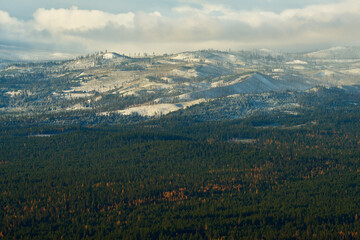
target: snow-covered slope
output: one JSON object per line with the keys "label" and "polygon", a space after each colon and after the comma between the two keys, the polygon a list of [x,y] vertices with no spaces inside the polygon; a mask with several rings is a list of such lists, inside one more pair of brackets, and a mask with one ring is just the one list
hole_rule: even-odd
{"label": "snow-covered slope", "polygon": [[268,76],[258,73],[256,73],[251,76],[239,82],[236,79],[234,84],[230,84],[226,86],[215,87],[205,90],[194,92],[189,93],[178,96],[179,99],[184,100],[192,100],[202,98],[208,99],[217,98],[228,96],[235,94],[261,93],[268,92],[276,91],[295,90],[304,90],[312,87],[311,85],[303,82],[294,80],[290,81],[276,80]]}
{"label": "snow-covered slope", "polygon": [[283,53],[266,49],[230,52],[226,51],[206,50],[159,56],[147,55],[131,57],[113,52],[102,52],[80,57],[70,60],[53,62],[13,64],[0,66],[0,86],[1,112],[15,112],[19,109],[32,109],[32,112],[46,112],[50,111],[65,112],[72,112],[93,110],[105,114],[111,112],[126,115],[136,113],[145,116],[157,116],[167,114],[203,102],[205,98],[207,102],[199,106],[209,105],[218,99],[237,98],[247,95],[254,95],[264,96],[269,93],[279,96],[285,92],[292,91],[304,91],[320,86],[346,88],[360,83],[360,48],[352,47],[339,47],[306,54],[299,54]]}
{"label": "snow-covered slope", "polygon": [[146,105],[139,106],[135,107],[131,107],[123,110],[119,110],[114,112],[104,112],[100,114],[103,115],[108,115],[111,113],[117,113],[125,115],[138,114],[142,116],[158,116],[165,115],[171,112],[177,111],[181,109],[184,109],[191,106],[199,104],[205,101],[205,99],[200,99],[192,101],[177,103],[175,104],[165,103]]}
{"label": "snow-covered slope", "polygon": [[118,54],[113,52],[108,52],[110,53],[106,53],[103,55],[103,59],[112,59],[119,58],[122,56]]}
{"label": "snow-covered slope", "polygon": [[327,49],[326,49],[305,54],[306,57],[324,59],[359,59],[360,57],[360,47],[335,47]]}

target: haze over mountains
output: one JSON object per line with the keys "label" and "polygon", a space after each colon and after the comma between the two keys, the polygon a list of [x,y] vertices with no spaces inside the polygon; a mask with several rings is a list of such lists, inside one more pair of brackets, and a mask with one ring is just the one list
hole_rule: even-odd
{"label": "haze over mountains", "polygon": [[360,83],[360,47],[338,47],[312,52],[295,54],[278,52],[266,49],[243,51],[227,51],[205,50],[158,56],[145,54],[128,56],[112,52],[102,52],[70,60],[15,63],[3,60],[0,75],[0,112],[4,115],[27,115],[71,113],[75,115],[81,112],[90,112],[98,116],[121,115],[140,115],[146,117],[160,116],[181,110],[183,114],[201,115],[202,109],[212,112],[215,119],[225,117],[221,114],[227,112],[226,118],[240,118],[261,111],[284,111],[296,114],[297,109],[301,107],[300,99],[307,95],[318,94],[319,89],[336,89],[345,93],[358,93],[357,87]]}

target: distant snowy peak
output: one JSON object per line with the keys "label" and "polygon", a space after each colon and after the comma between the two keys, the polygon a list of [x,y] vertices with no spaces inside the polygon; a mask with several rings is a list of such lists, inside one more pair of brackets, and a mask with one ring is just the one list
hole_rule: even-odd
{"label": "distant snowy peak", "polygon": [[113,52],[108,52],[103,55],[103,59],[107,59],[107,60],[111,59],[122,58],[123,56],[117,53]]}
{"label": "distant snowy peak", "polygon": [[185,52],[172,55],[171,58],[173,60],[198,63],[200,62],[205,63],[212,63],[212,64],[221,62],[224,63],[234,63],[239,62],[239,58],[238,60],[236,52],[226,52],[215,50],[199,50],[201,51],[189,52]]}
{"label": "distant snowy peak", "polygon": [[360,47],[335,47],[331,48],[305,54],[306,57],[324,59],[359,59],[360,57]]}
{"label": "distant snowy peak", "polygon": [[36,51],[29,49],[22,49],[14,47],[4,47],[4,46],[0,44],[0,62],[8,61],[12,61],[19,62],[24,61],[28,62],[35,61],[46,61],[63,60],[67,60],[75,58],[78,55],[75,53],[58,52],[50,51],[46,51],[42,50]]}
{"label": "distant snowy peak", "polygon": [[261,48],[263,49],[259,49],[251,50],[254,52],[262,56],[269,56],[269,55],[274,57],[279,56],[284,54],[280,52],[279,51],[265,48]]}

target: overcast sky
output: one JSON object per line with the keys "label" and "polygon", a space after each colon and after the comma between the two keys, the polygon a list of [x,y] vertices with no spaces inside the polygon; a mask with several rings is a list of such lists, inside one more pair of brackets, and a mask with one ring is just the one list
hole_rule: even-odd
{"label": "overcast sky", "polygon": [[316,49],[342,45],[359,45],[360,33],[360,0],[223,0],[134,0],[128,1],[112,0],[0,0],[0,49],[16,49],[34,51],[89,53],[102,50],[115,51],[126,54],[138,52],[158,53],[173,52],[211,48],[220,50],[231,49],[236,50],[254,48],[271,48],[283,50],[300,51]]}

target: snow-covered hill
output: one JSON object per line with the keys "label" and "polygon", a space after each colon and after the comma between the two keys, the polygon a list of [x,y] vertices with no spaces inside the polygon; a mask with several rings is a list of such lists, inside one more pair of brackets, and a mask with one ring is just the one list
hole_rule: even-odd
{"label": "snow-covered hill", "polygon": [[302,82],[296,81],[288,81],[276,80],[268,76],[258,73],[256,73],[245,79],[241,79],[241,81],[237,81],[237,79],[235,79],[233,84],[228,84],[227,86],[223,86],[213,87],[205,90],[188,93],[177,96],[181,100],[192,100],[202,98],[208,99],[219,98],[228,96],[236,94],[241,94],[258,93],[282,91],[291,90],[303,90],[313,87],[310,85]]}
{"label": "snow-covered hill", "polygon": [[312,52],[304,55],[311,58],[326,59],[359,59],[360,57],[360,47],[335,47],[331,48]]}
{"label": "snow-covered hill", "polygon": [[[0,66],[0,113],[25,113],[29,114],[70,112],[74,114],[80,111],[92,111],[99,115],[108,115],[112,113],[127,115],[158,116],[181,110],[185,111],[196,106],[209,106],[221,99],[228,103],[235,104],[237,99],[241,99],[247,96],[257,95],[258,101],[264,101],[266,94],[272,93],[272,104],[266,103],[269,109],[273,106],[278,106],[276,102],[277,97],[287,92],[294,92],[312,93],[311,89],[316,89],[322,86],[329,87],[336,87],[349,90],[360,83],[360,48],[354,47],[338,47],[305,54],[291,54],[265,49],[230,52],[226,51],[206,50],[159,56],[141,56],[131,57],[113,52],[101,52],[68,60],[52,62],[19,63],[15,65],[4,61]],[[282,108],[289,105],[289,111],[293,111],[293,107],[298,105],[293,102],[288,104],[286,99],[281,104]],[[256,104],[256,108],[265,104]],[[248,109],[246,113],[254,112]],[[217,105],[217,109],[223,109]]]}

